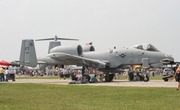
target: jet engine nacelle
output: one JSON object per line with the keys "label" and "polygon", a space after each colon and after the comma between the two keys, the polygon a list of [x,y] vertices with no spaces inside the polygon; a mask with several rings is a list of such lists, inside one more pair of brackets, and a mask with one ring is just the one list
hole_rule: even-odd
{"label": "jet engine nacelle", "polygon": [[95,50],[94,46],[90,45],[86,45],[84,46],[83,47],[83,52],[95,51]]}
{"label": "jet engine nacelle", "polygon": [[59,53],[57,52],[69,54],[80,56],[81,56],[83,52],[83,49],[81,45],[73,45],[69,46],[59,46],[55,47],[50,50],[50,53]]}

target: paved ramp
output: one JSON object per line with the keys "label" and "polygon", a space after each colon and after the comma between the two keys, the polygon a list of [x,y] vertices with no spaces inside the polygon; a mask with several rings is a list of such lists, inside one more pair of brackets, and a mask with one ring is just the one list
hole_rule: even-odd
{"label": "paved ramp", "polygon": [[[173,81],[165,82],[162,80],[152,80],[148,82],[139,81],[135,81],[121,80],[115,80],[112,82],[107,82],[99,83],[95,83],[79,84],[73,84],[76,85],[85,85],[100,86],[126,86],[141,87],[177,87],[177,82]],[[71,82],[71,80],[64,80],[60,79],[62,80],[56,79],[16,79],[16,81],[15,82],[9,81],[9,83],[34,83],[49,84],[56,84],[69,85],[69,82]]]}

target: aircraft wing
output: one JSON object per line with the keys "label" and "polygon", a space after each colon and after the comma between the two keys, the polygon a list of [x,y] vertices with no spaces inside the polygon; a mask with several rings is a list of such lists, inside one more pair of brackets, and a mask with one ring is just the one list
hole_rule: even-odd
{"label": "aircraft wing", "polygon": [[100,68],[105,68],[107,63],[109,62],[107,61],[103,61],[95,59],[86,58],[79,56],[74,55],[65,53],[51,53],[46,56],[53,58],[57,60],[62,60],[63,62],[63,60],[67,62],[69,61],[70,62],[75,61],[73,62],[77,62],[77,64],[82,65],[93,67]]}

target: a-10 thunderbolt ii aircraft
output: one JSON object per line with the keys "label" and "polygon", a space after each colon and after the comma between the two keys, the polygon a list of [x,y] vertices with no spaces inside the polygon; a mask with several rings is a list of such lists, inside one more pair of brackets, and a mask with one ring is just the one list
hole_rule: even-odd
{"label": "a-10 thunderbolt ii aircraft", "polygon": [[117,49],[115,48],[111,50],[103,51],[94,51],[95,49],[92,45],[86,46],[84,49],[82,45],[61,46],[57,46],[51,49],[47,56],[37,58],[35,49],[34,40],[32,39],[23,39],[22,42],[21,48],[20,59],[19,61],[20,65],[35,67],[37,66],[37,63],[42,63],[55,66],[61,67],[64,65],[78,65],[96,68],[100,71],[102,71],[106,73],[106,81],[110,81],[114,78],[108,73],[110,72],[119,72],[121,67],[122,68],[128,65],[133,65],[135,64],[142,65],[142,67],[148,67],[149,65],[152,66],[156,64],[160,64],[170,62],[174,62],[174,58],[173,57],[161,52],[151,44],[141,44],[137,45],[127,48],[125,47]]}

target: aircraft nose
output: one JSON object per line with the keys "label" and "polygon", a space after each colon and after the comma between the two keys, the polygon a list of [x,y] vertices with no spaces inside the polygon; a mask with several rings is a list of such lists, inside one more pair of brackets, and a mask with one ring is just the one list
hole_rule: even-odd
{"label": "aircraft nose", "polygon": [[167,57],[170,61],[174,61],[174,59],[171,55],[167,55]]}
{"label": "aircraft nose", "polygon": [[174,58],[173,57],[169,55],[165,55],[165,58],[160,61],[164,64],[170,64],[174,63]]}
{"label": "aircraft nose", "polygon": [[174,58],[171,56],[169,56],[169,59],[172,61],[174,61]]}

